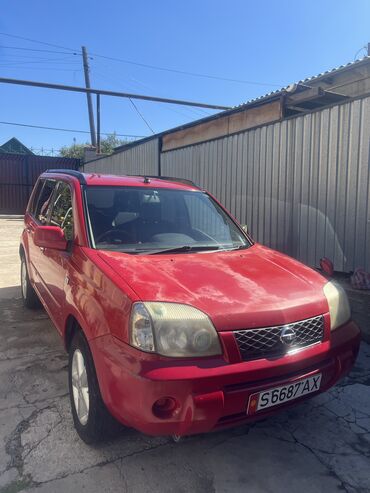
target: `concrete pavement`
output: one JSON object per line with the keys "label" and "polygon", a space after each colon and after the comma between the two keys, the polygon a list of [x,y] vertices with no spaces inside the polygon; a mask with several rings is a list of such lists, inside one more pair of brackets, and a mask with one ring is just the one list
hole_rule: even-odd
{"label": "concrete pavement", "polygon": [[166,438],[151,438],[132,430],[125,430],[113,441],[98,447],[89,447],[80,440],[74,431],[67,392],[67,358],[58,335],[43,310],[31,311],[22,307],[19,290],[18,240],[21,228],[20,220],[0,218],[0,493],[15,493],[21,491],[37,493],[84,491],[95,492],[242,492],[337,492],[370,492],[370,346],[363,342],[358,361],[350,377],[328,392],[264,422],[227,431],[187,438],[177,444]]}

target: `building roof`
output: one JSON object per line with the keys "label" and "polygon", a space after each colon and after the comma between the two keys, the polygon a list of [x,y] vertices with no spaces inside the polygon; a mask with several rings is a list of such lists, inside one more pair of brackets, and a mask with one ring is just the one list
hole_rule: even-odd
{"label": "building roof", "polygon": [[[324,82],[334,75],[338,75],[346,71],[366,65],[370,63],[370,56],[366,56],[361,59],[354,61],[304,79],[261,96],[247,101],[231,108],[206,117],[198,120],[193,121],[135,141],[118,147],[114,149],[114,153],[118,153],[146,142],[163,136],[169,134],[205,123],[246,109],[255,107],[281,98],[285,95],[292,95],[311,88],[312,84],[317,85],[320,81]],[[321,100],[319,105],[323,105],[341,101],[349,97],[334,93],[330,93],[330,84],[327,88],[328,91],[323,91],[319,96]],[[309,102],[306,106],[306,108],[302,107],[301,110],[307,110],[312,109]],[[292,115],[296,111],[292,110],[288,115]],[[96,158],[98,160],[104,158]]]}
{"label": "building roof", "polygon": [[327,77],[330,75],[334,75],[337,73],[345,71],[364,64],[370,62],[370,56],[366,56],[362,58],[339,66],[313,76],[308,77],[304,79],[298,81],[294,83],[263,95],[252,99],[240,104],[233,107],[233,109],[239,109],[248,105],[278,96],[294,89],[294,87],[309,85],[309,83],[315,82]]}
{"label": "building roof", "polygon": [[5,143],[4,144],[0,146],[0,153],[17,154],[33,155],[34,153],[18,140],[17,138],[13,137]]}

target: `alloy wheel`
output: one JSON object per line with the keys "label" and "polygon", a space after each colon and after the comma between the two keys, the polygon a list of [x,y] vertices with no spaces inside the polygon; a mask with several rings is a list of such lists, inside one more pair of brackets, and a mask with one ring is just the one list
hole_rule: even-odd
{"label": "alloy wheel", "polygon": [[27,269],[25,260],[23,257],[21,264],[21,286],[23,298],[26,298],[27,296]]}
{"label": "alloy wheel", "polygon": [[87,424],[89,412],[89,391],[85,361],[82,352],[78,349],[76,349],[73,355],[72,364],[72,384],[74,405],[78,419],[83,426]]}

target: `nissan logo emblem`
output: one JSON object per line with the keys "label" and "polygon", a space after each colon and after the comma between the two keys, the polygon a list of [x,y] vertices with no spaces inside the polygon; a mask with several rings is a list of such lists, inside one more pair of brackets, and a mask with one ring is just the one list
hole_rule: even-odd
{"label": "nissan logo emblem", "polygon": [[290,345],[294,342],[296,338],[296,334],[295,330],[291,327],[289,326],[287,326],[283,328],[280,335],[280,339],[283,344]]}

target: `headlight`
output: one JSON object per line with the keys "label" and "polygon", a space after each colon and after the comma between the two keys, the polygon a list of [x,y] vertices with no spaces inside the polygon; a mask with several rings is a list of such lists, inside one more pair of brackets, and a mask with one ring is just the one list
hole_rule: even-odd
{"label": "headlight", "polygon": [[323,289],[325,295],[328,303],[331,325],[331,330],[333,330],[347,322],[350,318],[351,315],[349,302],[346,294],[344,290],[341,286],[337,284],[332,282],[328,282]]}
{"label": "headlight", "polygon": [[219,340],[216,330],[207,315],[201,311],[191,306],[173,303],[151,302],[139,303],[133,305],[130,324],[131,336],[131,344],[139,349],[149,352],[154,352],[165,356],[176,357],[207,356],[221,354],[221,349]]}

